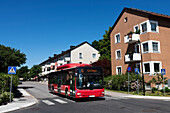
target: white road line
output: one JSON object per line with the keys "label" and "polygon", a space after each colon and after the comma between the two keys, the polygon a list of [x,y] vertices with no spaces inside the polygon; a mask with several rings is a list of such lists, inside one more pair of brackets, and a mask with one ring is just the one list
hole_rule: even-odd
{"label": "white road line", "polygon": [[64,99],[71,102],[76,103],[75,101],[65,98]]}
{"label": "white road line", "polygon": [[48,100],[42,100],[42,102],[46,103],[48,105],[54,105],[56,104]]}
{"label": "white road line", "polygon": [[69,103],[60,99],[55,99],[53,100],[62,104],[64,104]]}

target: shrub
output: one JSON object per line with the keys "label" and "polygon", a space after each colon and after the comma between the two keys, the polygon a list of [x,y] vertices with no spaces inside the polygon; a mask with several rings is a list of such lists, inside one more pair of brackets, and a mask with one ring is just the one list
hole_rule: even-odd
{"label": "shrub", "polygon": [[152,87],[152,91],[151,89],[152,93],[156,93],[154,92],[159,90],[158,89],[154,87]]}
{"label": "shrub", "polygon": [[[165,87],[165,92],[168,93],[170,92],[170,89],[167,87]],[[162,88],[161,92],[163,93],[164,91]]]}
{"label": "shrub", "polygon": [[[123,74],[119,75],[116,75],[110,76],[104,79],[106,83],[105,86],[105,88],[116,90],[118,90],[127,91],[128,89],[128,74]],[[137,89],[137,75],[132,73],[130,74],[129,75],[130,89],[134,91],[138,90]],[[142,86],[142,77],[140,76],[138,76],[139,85],[139,89],[143,89],[141,88]]]}
{"label": "shrub", "polygon": [[[0,95],[0,105],[5,104],[10,101],[10,92],[5,92],[1,94]],[[11,99],[12,101],[14,96],[12,92],[11,94]]]}

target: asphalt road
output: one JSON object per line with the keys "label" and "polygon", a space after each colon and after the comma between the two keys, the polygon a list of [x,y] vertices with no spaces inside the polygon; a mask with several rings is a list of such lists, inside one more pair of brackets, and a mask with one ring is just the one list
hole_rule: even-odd
{"label": "asphalt road", "polygon": [[49,93],[47,86],[47,84],[34,82],[25,82],[19,87],[22,87],[28,92],[36,98],[38,99],[38,104],[35,105],[31,107],[19,110],[14,112],[14,111],[11,113],[170,113],[170,101],[156,100],[155,100],[133,99],[117,97],[113,97],[105,96],[105,100],[104,98],[91,99],[83,99],[79,101],[75,101],[64,97],[59,95]]}

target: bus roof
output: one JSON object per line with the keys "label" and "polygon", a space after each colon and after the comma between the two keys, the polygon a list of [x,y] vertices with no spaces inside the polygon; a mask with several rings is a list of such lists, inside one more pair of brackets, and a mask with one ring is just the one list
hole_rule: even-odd
{"label": "bus roof", "polygon": [[61,70],[66,69],[77,67],[91,67],[93,66],[89,64],[85,64],[75,63],[69,63],[71,64],[67,64],[60,66],[57,67],[57,70]]}

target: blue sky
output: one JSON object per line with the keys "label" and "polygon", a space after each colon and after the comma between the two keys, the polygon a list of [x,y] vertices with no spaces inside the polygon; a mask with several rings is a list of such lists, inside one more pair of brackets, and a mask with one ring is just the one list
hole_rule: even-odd
{"label": "blue sky", "polygon": [[104,0],[0,0],[0,44],[21,50],[21,51],[27,55],[27,60],[25,65],[28,65],[30,69],[32,66],[40,63],[45,60],[50,56],[53,56],[53,54],[59,54],[61,51],[69,49],[69,45],[77,45],[85,41],[92,42],[92,41],[101,39],[106,30],[108,30],[109,26],[112,26],[117,18],[124,7],[131,7],[145,10],[159,13],[163,14],[170,15],[170,1],[166,0]]}

